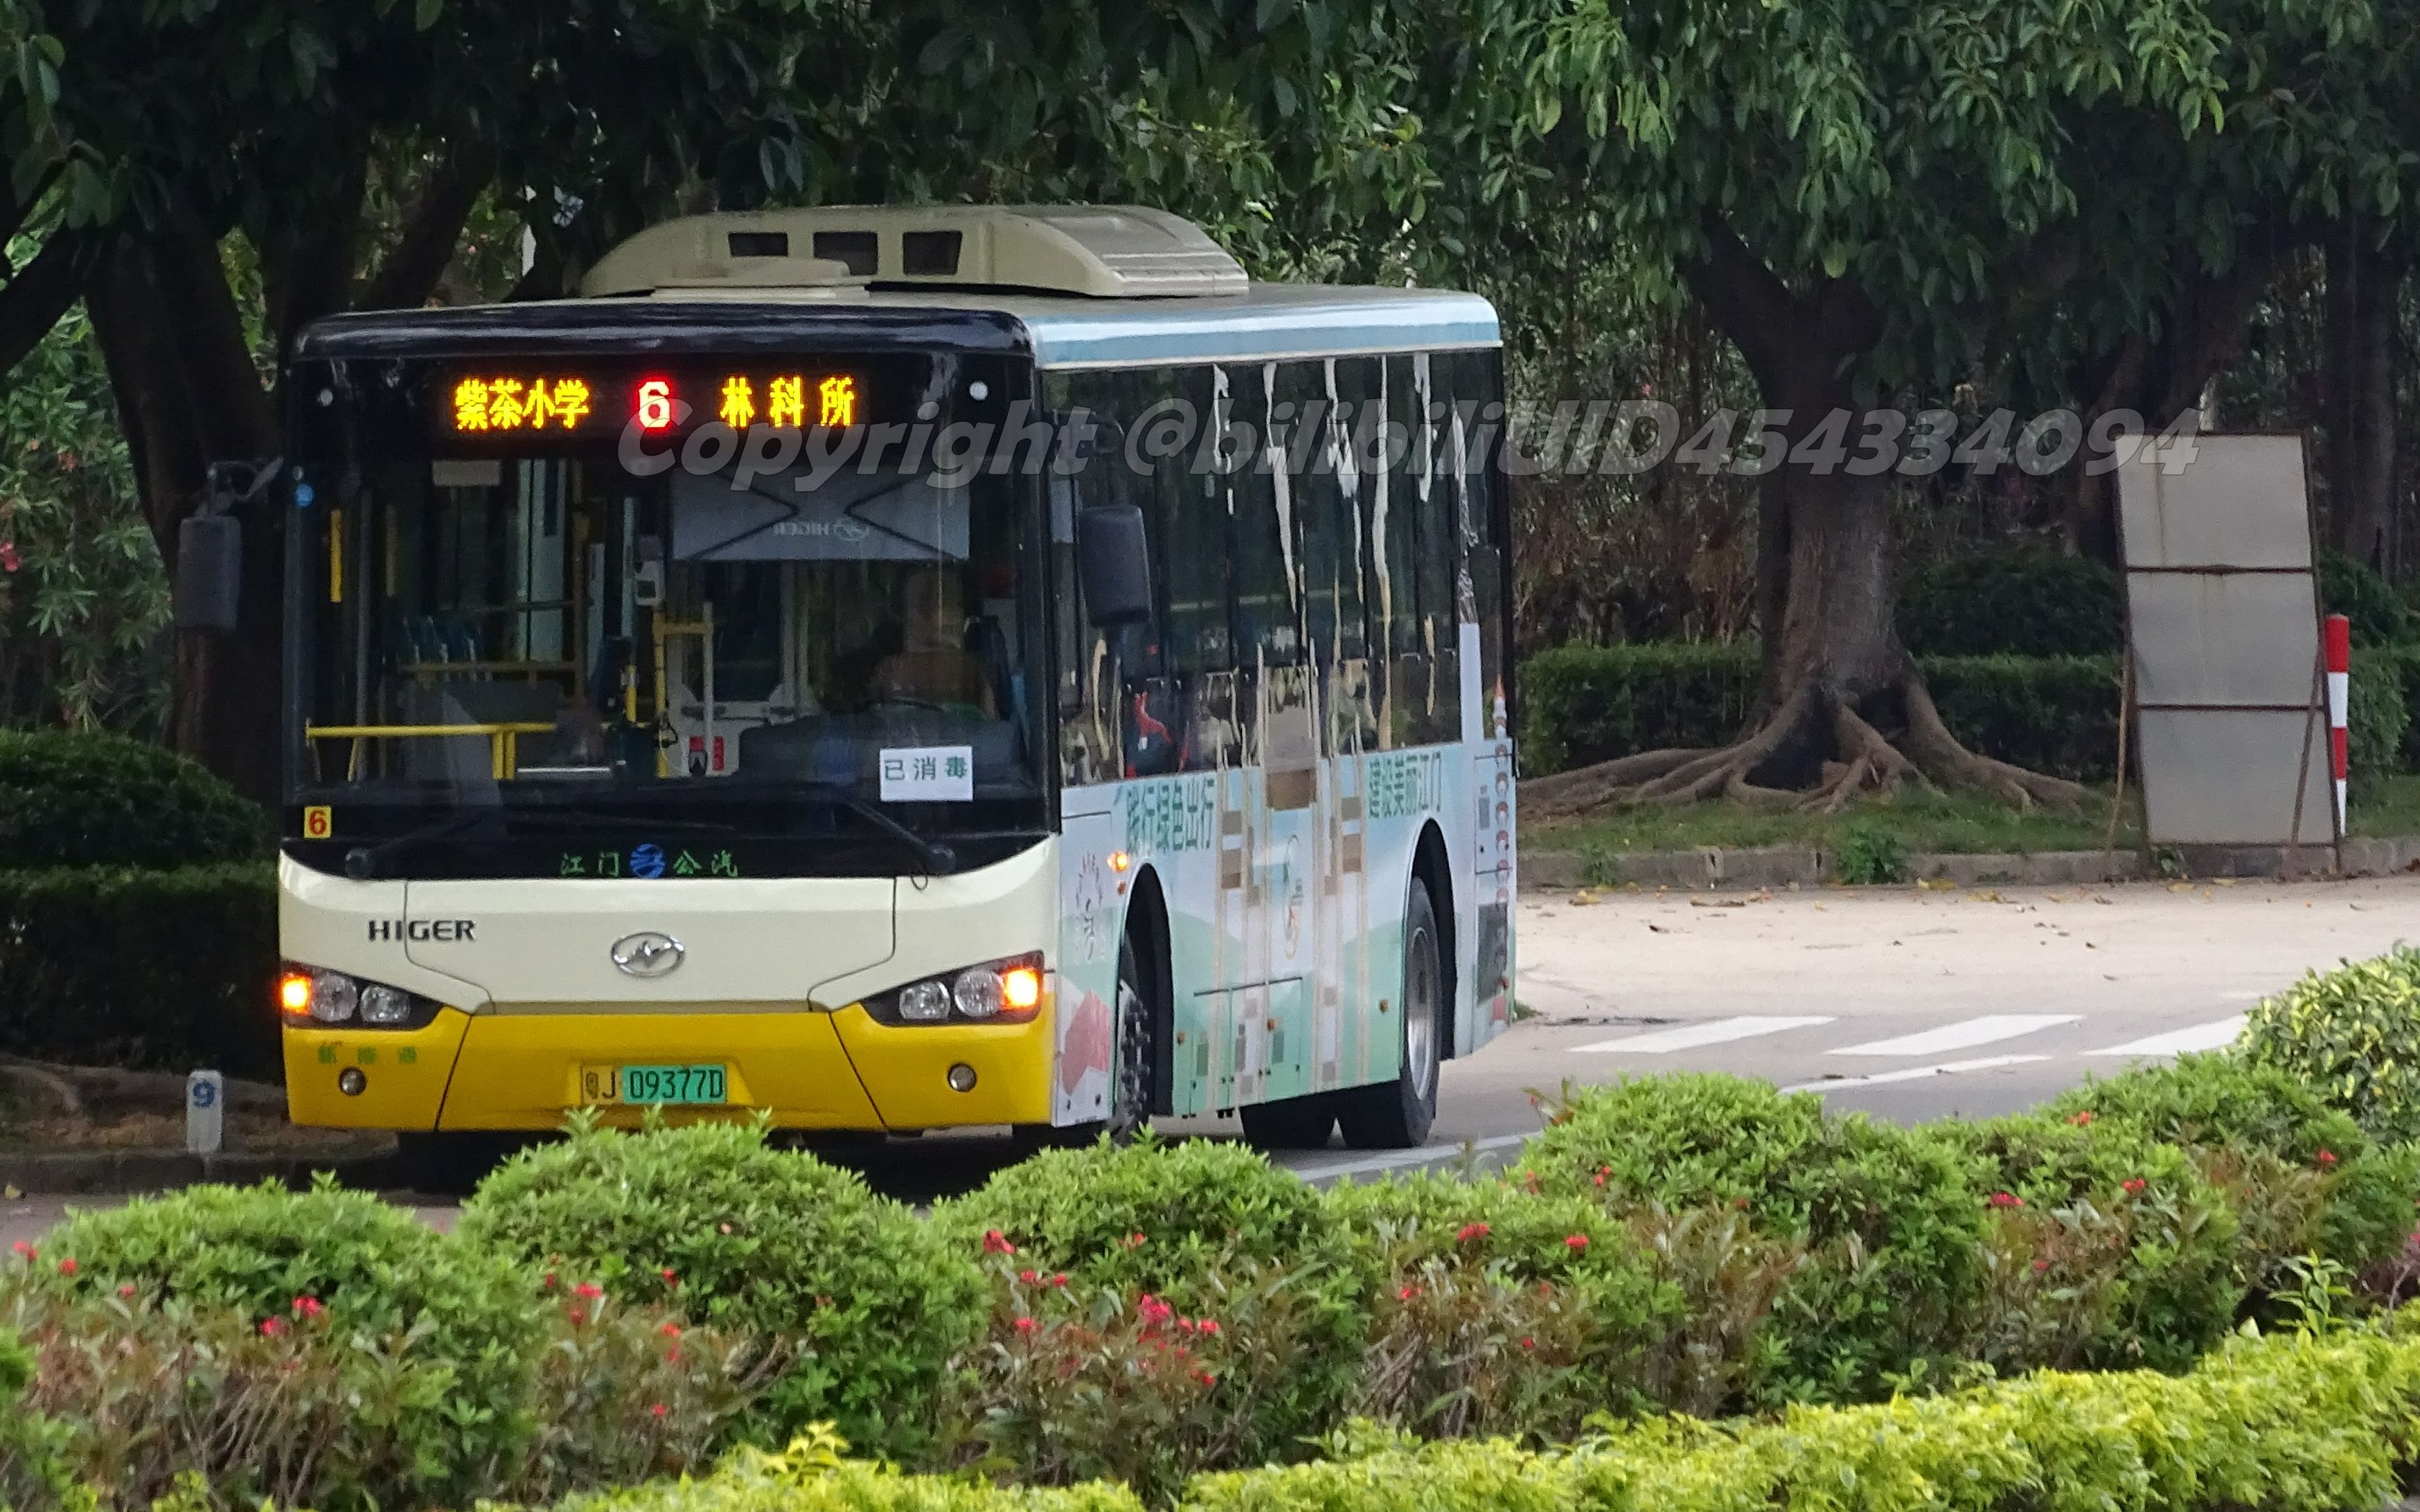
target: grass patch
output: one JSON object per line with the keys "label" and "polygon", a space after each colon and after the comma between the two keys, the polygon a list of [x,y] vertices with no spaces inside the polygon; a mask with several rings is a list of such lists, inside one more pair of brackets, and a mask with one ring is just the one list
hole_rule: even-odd
{"label": "grass patch", "polygon": [[[1962,793],[1915,793],[1867,798],[1832,816],[1714,802],[1679,807],[1652,805],[1582,818],[1522,822],[1522,844],[1530,850],[1585,855],[1803,846],[1840,855],[1851,850],[1885,862],[1893,844],[1903,853],[2031,853],[2100,849],[2107,834],[2111,789],[2098,786],[2081,815],[2022,814],[1995,800]],[[2354,783],[2350,795],[2350,833],[2364,838],[2420,834],[2420,775],[2400,774]],[[2115,845],[2123,851],[2138,848],[2138,809],[2130,792],[2117,828]]]}

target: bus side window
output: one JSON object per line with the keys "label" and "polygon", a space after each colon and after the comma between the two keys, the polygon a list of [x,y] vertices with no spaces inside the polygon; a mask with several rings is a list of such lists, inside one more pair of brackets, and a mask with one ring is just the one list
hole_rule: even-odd
{"label": "bus side window", "polygon": [[1361,584],[1367,553],[1360,511],[1364,493],[1374,486],[1374,479],[1361,475],[1351,432],[1363,418],[1363,406],[1377,400],[1380,365],[1375,358],[1338,358],[1309,366],[1317,375],[1320,391],[1313,399],[1320,413],[1304,419],[1319,427],[1319,433],[1295,450],[1302,464],[1295,481],[1297,513],[1301,517],[1310,637],[1314,661],[1323,665],[1363,658],[1369,649]]}
{"label": "bus side window", "polygon": [[1156,525],[1159,529],[1169,668],[1179,677],[1231,670],[1234,663],[1229,608],[1229,523],[1222,479],[1214,471],[1194,466],[1202,443],[1201,433],[1213,411],[1212,369],[1197,366],[1154,377],[1148,402],[1155,407],[1173,398],[1185,407],[1176,413],[1201,417],[1187,445],[1156,461]]}
{"label": "bus side window", "polygon": [[1292,479],[1283,475],[1285,422],[1271,426],[1271,392],[1280,364],[1233,365],[1225,368],[1234,433],[1254,438],[1253,449],[1230,476],[1234,548],[1233,574],[1236,650],[1242,664],[1292,665],[1301,662],[1298,563],[1293,535]]}

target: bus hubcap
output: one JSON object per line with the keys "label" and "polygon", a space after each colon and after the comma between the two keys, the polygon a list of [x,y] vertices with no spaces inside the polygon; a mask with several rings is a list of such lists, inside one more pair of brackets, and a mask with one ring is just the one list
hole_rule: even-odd
{"label": "bus hubcap", "polygon": [[1425,1099],[1434,1081],[1436,1068],[1436,1029],[1439,974],[1435,936],[1424,927],[1412,935],[1406,966],[1404,1010],[1406,1068],[1414,1093]]}

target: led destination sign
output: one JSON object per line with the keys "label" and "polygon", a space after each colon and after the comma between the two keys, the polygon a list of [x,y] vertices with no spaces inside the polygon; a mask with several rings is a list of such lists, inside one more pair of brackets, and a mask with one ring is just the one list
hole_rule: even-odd
{"label": "led destination sign", "polygon": [[742,432],[760,425],[775,429],[845,428],[866,423],[867,397],[859,374],[845,371],[705,369],[644,371],[616,375],[556,368],[499,366],[442,372],[434,380],[428,409],[440,438],[459,442],[617,436],[633,424],[645,434],[679,435],[716,420]]}

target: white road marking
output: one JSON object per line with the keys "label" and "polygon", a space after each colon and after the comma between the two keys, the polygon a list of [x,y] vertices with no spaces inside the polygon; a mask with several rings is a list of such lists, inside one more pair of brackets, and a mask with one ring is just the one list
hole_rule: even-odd
{"label": "white road marking", "polygon": [[1678,1026],[1627,1037],[1600,1041],[1574,1047],[1575,1052],[1615,1052],[1661,1054],[1745,1039],[1797,1028],[1820,1025],[1835,1021],[1828,1016],[1744,1016]]}
{"label": "white road marking", "polygon": [[2039,1062],[2051,1057],[2038,1054],[2009,1054],[1919,1068],[1808,1082],[1780,1088],[1783,1093],[1833,1090],[1894,1083]]}
{"label": "white road marking", "polygon": [[2246,1014],[2160,1034],[2088,1053],[2102,1056],[2162,1056],[2222,1049],[2234,1043],[2248,1021]]}
{"label": "white road marking", "polygon": [[2080,1021],[2081,1015],[1986,1015],[1906,1036],[1831,1050],[1830,1054],[1912,1056],[1936,1054],[1973,1047]]}
{"label": "white road marking", "polygon": [[1376,1154],[1301,1152],[1286,1156],[1279,1162],[1306,1181],[1317,1185],[1350,1178],[1378,1176],[1401,1170],[1456,1166],[1466,1160],[1482,1169],[1492,1169],[1503,1162],[1485,1160],[1490,1156],[1514,1150],[1531,1137],[1527,1134],[1491,1136],[1452,1146],[1440,1145]]}

